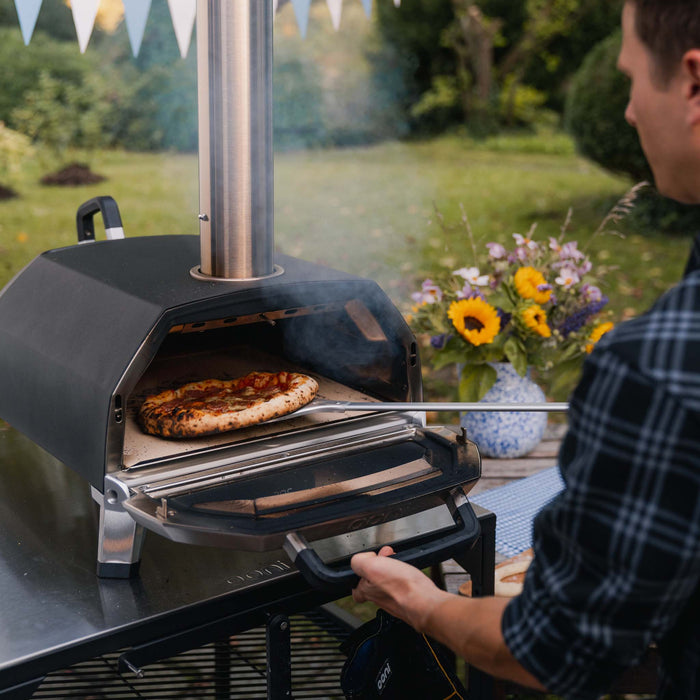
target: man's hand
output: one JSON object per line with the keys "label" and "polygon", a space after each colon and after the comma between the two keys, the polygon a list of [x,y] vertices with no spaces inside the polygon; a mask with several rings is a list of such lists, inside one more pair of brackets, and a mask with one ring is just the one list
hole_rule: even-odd
{"label": "man's hand", "polygon": [[508,599],[491,597],[474,599],[450,594],[441,590],[417,568],[390,557],[394,552],[391,547],[385,546],[377,554],[370,552],[356,553],[351,560],[352,569],[362,578],[352,593],[355,602],[371,602],[445,645],[472,664],[492,675],[503,677],[533,688],[544,690],[543,686],[515,660],[506,646],[501,631],[501,621]]}
{"label": "man's hand", "polygon": [[432,612],[450,595],[436,587],[434,583],[417,568],[395,559],[389,558],[394,552],[391,547],[385,546],[380,551],[378,555],[372,552],[364,552],[354,555],[351,560],[352,569],[361,577],[358,586],[352,591],[353,599],[359,603],[369,601],[374,603],[391,614],[403,620],[422,633]]}

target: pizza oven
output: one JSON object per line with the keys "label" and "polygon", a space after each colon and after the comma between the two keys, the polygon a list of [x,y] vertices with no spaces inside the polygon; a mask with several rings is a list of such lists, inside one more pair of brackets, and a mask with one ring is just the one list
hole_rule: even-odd
{"label": "pizza oven", "polygon": [[[479,530],[465,495],[480,476],[478,447],[451,429],[425,426],[417,344],[398,310],[375,282],[274,252],[272,241],[271,2],[199,0],[197,20],[200,135],[200,236],[125,237],[117,202],[106,196],[87,201],[77,212],[78,245],[45,252],[28,265],[0,294],[0,416],[86,479],[100,508],[98,574],[125,578],[137,570],[145,528],[179,542],[256,550],[285,549],[301,568],[319,564],[307,541],[356,531],[447,504],[455,525],[438,542],[416,544],[405,556],[415,563],[474,541]],[[143,433],[134,419],[145,396],[195,380],[235,378],[252,371],[302,371],[318,380],[321,400],[362,404],[349,413],[335,410],[305,413],[240,430],[188,440],[168,440]],[[96,241],[94,218],[100,213],[108,240]],[[409,410],[386,410],[386,403],[409,404]]]}

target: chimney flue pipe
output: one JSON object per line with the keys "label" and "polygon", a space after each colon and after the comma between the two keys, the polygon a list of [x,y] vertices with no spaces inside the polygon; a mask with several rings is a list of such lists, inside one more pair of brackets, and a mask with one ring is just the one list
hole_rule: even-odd
{"label": "chimney flue pipe", "polygon": [[272,3],[268,0],[197,0],[197,50],[198,72],[200,213],[201,265],[198,277],[237,280],[261,278],[275,274],[273,224],[272,69]]}

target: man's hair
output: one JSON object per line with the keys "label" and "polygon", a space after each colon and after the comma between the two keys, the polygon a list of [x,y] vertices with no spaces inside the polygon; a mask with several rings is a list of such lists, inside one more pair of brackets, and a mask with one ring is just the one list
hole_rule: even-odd
{"label": "man's hair", "polygon": [[678,68],[684,54],[691,49],[700,49],[700,0],[628,0],[634,5],[636,12],[636,33],[650,51],[655,61],[659,79],[666,84],[672,77]]}

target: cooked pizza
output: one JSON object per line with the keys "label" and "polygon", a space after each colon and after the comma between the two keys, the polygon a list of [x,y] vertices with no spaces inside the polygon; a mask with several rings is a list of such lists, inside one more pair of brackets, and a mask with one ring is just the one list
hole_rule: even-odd
{"label": "cooked pizza", "polygon": [[142,429],[147,433],[166,438],[193,438],[248,427],[292,412],[310,402],[317,393],[318,385],[314,379],[304,374],[282,371],[276,373],[256,372],[231,380],[210,379],[186,384],[176,389],[164,391],[148,397],[141,406],[138,417]]}

